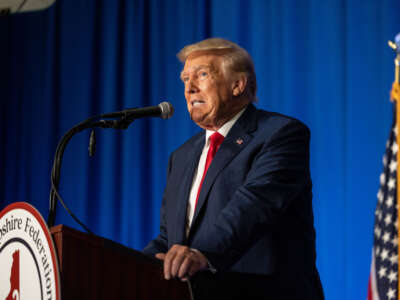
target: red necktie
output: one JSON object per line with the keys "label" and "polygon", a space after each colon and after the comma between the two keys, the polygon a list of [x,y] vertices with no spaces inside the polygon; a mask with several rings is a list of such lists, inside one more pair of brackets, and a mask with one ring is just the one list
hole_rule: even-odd
{"label": "red necktie", "polygon": [[209,149],[207,154],[205,166],[203,174],[199,187],[197,194],[194,210],[195,212],[203,181],[208,169],[215,155],[218,150],[224,139],[224,136],[217,132],[214,132],[210,137],[210,144]]}

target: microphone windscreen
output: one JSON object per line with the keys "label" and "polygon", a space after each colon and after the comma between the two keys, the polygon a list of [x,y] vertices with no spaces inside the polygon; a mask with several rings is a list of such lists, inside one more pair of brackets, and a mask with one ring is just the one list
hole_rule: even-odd
{"label": "microphone windscreen", "polygon": [[6,11],[11,14],[16,13],[32,11],[35,11],[45,9],[52,5],[56,0],[0,0],[0,11]]}
{"label": "microphone windscreen", "polygon": [[171,103],[167,102],[161,102],[158,106],[160,107],[161,111],[161,118],[165,119],[169,119],[173,114],[174,113],[174,109]]}

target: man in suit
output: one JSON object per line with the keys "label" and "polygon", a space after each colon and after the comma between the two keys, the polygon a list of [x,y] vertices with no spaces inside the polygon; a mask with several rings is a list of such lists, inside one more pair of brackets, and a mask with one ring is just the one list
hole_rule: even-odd
{"label": "man in suit", "polygon": [[162,203],[160,233],[143,251],[164,261],[164,275],[166,279],[177,278],[184,280],[200,271],[209,270],[217,274],[226,271],[265,275],[270,284],[264,286],[267,295],[274,295],[272,299],[324,299],[315,262],[315,233],[313,225],[312,198],[312,186],[309,171],[309,129],[298,120],[275,113],[259,110],[252,104],[256,99],[256,78],[252,59],[246,51],[230,41],[214,38],[184,47],[177,57],[185,64],[181,76],[185,88],[185,96],[191,119],[204,130],[193,137],[171,154],[169,161],[167,181]]}

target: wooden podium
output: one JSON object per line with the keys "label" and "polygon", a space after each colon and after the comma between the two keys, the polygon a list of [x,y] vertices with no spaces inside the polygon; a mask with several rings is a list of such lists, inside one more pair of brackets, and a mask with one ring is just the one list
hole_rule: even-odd
{"label": "wooden podium", "polygon": [[87,300],[140,299],[148,300],[155,299],[172,299],[193,300],[190,283],[177,280],[164,280],[161,263],[157,260],[146,256],[139,252],[103,238],[78,231],[62,225],[50,228],[58,256],[61,276],[61,290],[62,300],[72,300],[83,299]]}
{"label": "wooden podium", "polygon": [[166,300],[214,300],[227,299],[232,300],[255,299],[269,299],[273,300],[280,299],[273,278],[263,275],[250,274],[231,272],[218,272],[214,275],[209,272],[199,272],[186,283],[175,279],[166,281],[163,277],[162,264],[159,260],[153,259],[139,252],[104,238],[84,233],[62,225],[50,228],[58,256],[61,278],[61,300],[75,300],[79,299],[90,300],[128,300],[132,299],[145,300],[161,299]]}

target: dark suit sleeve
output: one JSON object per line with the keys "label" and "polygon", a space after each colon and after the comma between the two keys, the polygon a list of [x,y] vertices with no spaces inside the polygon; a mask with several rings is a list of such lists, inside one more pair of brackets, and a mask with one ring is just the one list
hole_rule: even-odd
{"label": "dark suit sleeve", "polygon": [[[166,253],[168,250],[167,228],[166,224],[165,215],[165,195],[164,193],[160,214],[160,234],[145,247],[142,251],[146,254],[154,256],[157,253]],[[172,164],[172,154],[169,159],[167,175],[167,178],[169,178]]]}
{"label": "dark suit sleeve", "polygon": [[207,244],[197,249],[206,255],[212,265],[218,270],[224,270],[233,264],[258,240],[269,230],[275,230],[287,212],[289,206],[294,205],[299,198],[299,194],[310,188],[311,183],[309,173],[309,130],[298,121],[292,120],[280,129],[269,139],[263,144],[251,163],[251,167],[244,182],[236,191],[226,207],[222,210],[208,234],[210,238]]}

